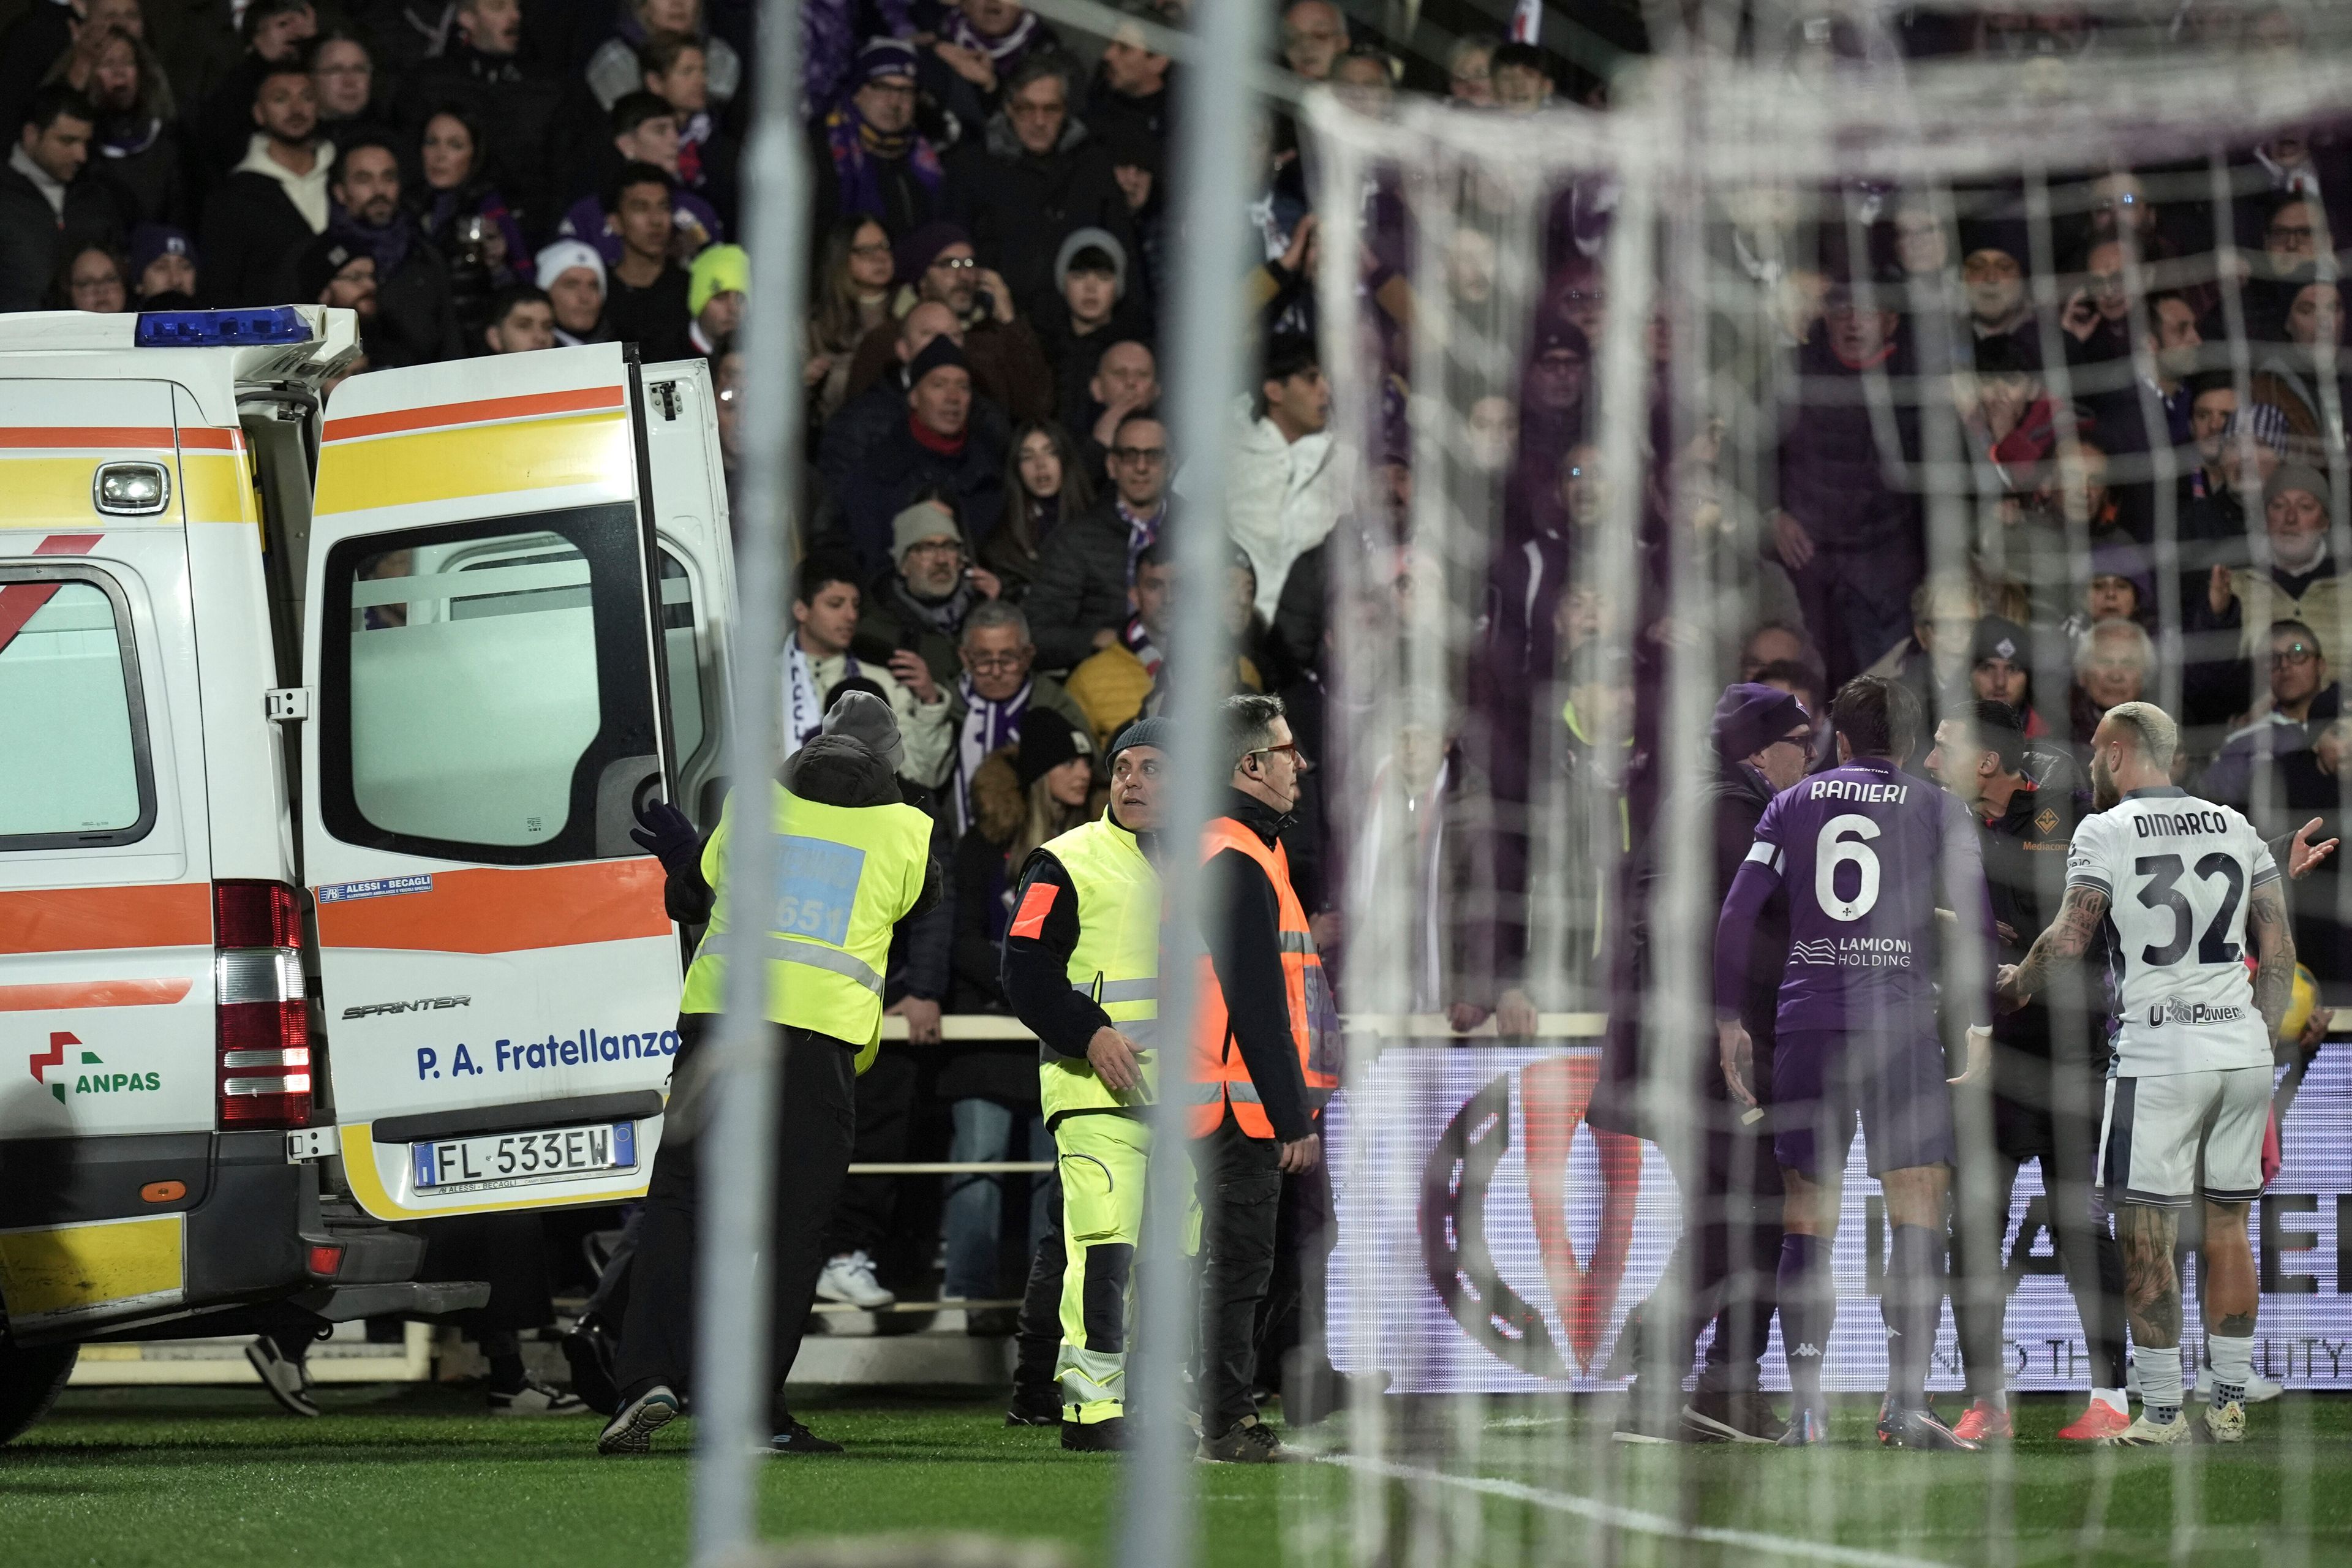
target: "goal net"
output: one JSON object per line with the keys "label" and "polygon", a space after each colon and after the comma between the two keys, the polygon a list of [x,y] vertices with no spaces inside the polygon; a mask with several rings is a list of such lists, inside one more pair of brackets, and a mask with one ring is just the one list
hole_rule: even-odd
{"label": "goal net", "polygon": [[[1339,1457],[1296,1485],[1290,1554],[1317,1562],[2093,1560],[2260,1539],[2324,1552],[2313,1487],[2336,1430],[2323,1392],[2352,1387],[2340,1268],[2352,1078],[2321,1027],[2283,1049],[2268,1185],[2246,1210],[2260,1293],[2255,1352],[2260,1501],[2221,1471],[2237,1451],[2181,1449],[2158,1487],[2130,1451],[2060,1442],[2130,1338],[2097,1166],[2109,1010],[2095,966],[2053,995],[2032,1040],[2002,1025],[1990,1068],[1954,1088],[1949,1270],[1927,1383],[1946,1422],[1998,1392],[2021,1436],[1933,1467],[1877,1452],[1871,1422],[1890,1366],[1883,1300],[1895,1229],[1859,1137],[1825,1194],[1837,1302],[1822,1371],[1840,1413],[1831,1447],[1799,1455],[1697,1446],[1641,1424],[1738,1409],[1747,1376],[1787,1415],[1786,1322],[1771,1311],[1783,1208],[1768,1089],[1759,1123],[1722,1084],[1714,1001],[1731,798],[1836,764],[1827,702],[1856,676],[1888,677],[1919,705],[1905,771],[1969,805],[2021,930],[1947,921],[1923,952],[1842,945],[1785,963],[1926,966],[1941,979],[1951,1076],[1969,1066],[1967,990],[2021,953],[2058,908],[2071,824],[2093,806],[2087,742],[2108,708],[2145,700],[2179,721],[2178,782],[2279,839],[2315,816],[2333,835],[2349,784],[2333,671],[2352,656],[2352,539],[2337,226],[2352,234],[2352,20],[2331,8],[2115,3],[2094,7],[1848,8],[1689,7],[1698,34],[1612,83],[1610,108],[1475,112],[1361,88],[1313,95],[1299,117],[1318,233],[1319,338],[1365,500],[1327,541],[1322,766],[1351,1056],[1330,1142],[1337,1217],[1322,1331],[1352,1400]],[[2352,889],[2328,861],[2289,892],[2305,995],[2352,1000]],[[2192,1207],[2178,1251],[2184,1383],[2201,1376],[2206,1250]],[[1836,895],[1939,876],[1852,840],[1828,875]],[[1976,703],[2007,704],[2018,733],[1989,737]]]}

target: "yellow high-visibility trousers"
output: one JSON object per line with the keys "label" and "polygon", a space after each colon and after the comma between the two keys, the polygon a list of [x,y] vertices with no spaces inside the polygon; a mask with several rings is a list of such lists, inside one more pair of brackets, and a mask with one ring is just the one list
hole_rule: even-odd
{"label": "yellow high-visibility trousers", "polygon": [[1065,1420],[1089,1425],[1123,1416],[1126,1371],[1131,1331],[1134,1265],[1139,1242],[1150,1130],[1139,1121],[1118,1113],[1066,1116],[1055,1130],[1063,1200],[1066,1264],[1060,1305],[1062,1340],[1056,1365]]}

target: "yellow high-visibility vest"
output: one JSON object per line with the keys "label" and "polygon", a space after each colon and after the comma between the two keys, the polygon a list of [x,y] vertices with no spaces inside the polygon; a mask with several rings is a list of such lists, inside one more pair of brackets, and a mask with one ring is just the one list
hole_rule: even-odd
{"label": "yellow high-visibility vest", "polygon": [[[863,1045],[856,1065],[862,1072],[878,1050],[885,973],[894,926],[919,900],[927,870],[932,822],[924,813],[903,804],[844,808],[808,801],[773,784],[774,827],[782,838],[776,904],[772,918],[768,1019]],[[687,1013],[718,1013],[724,1005],[724,942],[730,918],[724,878],[734,798],[731,795],[703,856],[702,869],[716,896],[707,933],[687,975],[679,1009]]]}
{"label": "yellow high-visibility vest", "polygon": [[[1060,861],[1076,894],[1079,934],[1066,968],[1071,985],[1095,1000],[1116,1026],[1143,1047],[1156,1046],[1162,891],[1158,874],[1141,851],[1135,836],[1107,815],[1049,841],[1044,848]],[[1155,1049],[1142,1060],[1144,1086],[1140,1091],[1114,1092],[1102,1084],[1088,1062],[1057,1058],[1041,1048],[1041,1100],[1049,1127],[1057,1117],[1082,1111],[1141,1110],[1157,1091],[1159,1055]]]}

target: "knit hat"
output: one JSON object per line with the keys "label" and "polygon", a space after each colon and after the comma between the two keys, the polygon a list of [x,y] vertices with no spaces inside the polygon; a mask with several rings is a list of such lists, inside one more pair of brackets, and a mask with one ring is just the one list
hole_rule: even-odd
{"label": "knit hat", "polygon": [[1015,763],[1017,775],[1024,789],[1060,764],[1090,755],[1092,744],[1060,712],[1034,701],[1023,713],[1019,726],[1020,740]]}
{"label": "knit hat", "polygon": [[2225,443],[2244,437],[2275,453],[2284,451],[2291,430],[2284,411],[2275,405],[2257,403],[2245,410],[2231,414],[2224,421],[2223,437]]}
{"label": "knit hat", "polygon": [[962,351],[951,339],[943,334],[933,339],[915,357],[908,367],[907,384],[910,388],[919,385],[928,374],[940,368],[953,367],[964,369],[969,374],[970,364]]}
{"label": "knit hat", "polygon": [[132,230],[130,245],[130,274],[134,284],[154,261],[165,255],[177,255],[195,263],[197,253],[188,234],[176,226],[153,223],[142,223]]}
{"label": "knit hat", "polygon": [[593,246],[576,239],[558,239],[537,252],[535,283],[542,291],[551,289],[555,280],[567,271],[576,268],[588,269],[595,275],[600,296],[608,292],[606,268],[602,257]]}
{"label": "knit hat", "polygon": [[1134,720],[1114,738],[1107,754],[1107,761],[1114,761],[1121,752],[1131,747],[1145,746],[1166,752],[1172,752],[1175,731],[1172,721],[1163,718],[1151,717]]}
{"label": "knit hat", "polygon": [[913,45],[895,37],[877,37],[867,40],[856,55],[854,78],[859,86],[889,77],[913,78],[918,74],[919,56]]}
{"label": "knit hat", "polygon": [[1053,272],[1055,287],[1057,292],[1064,289],[1074,260],[1080,252],[1090,248],[1101,250],[1112,259],[1115,282],[1115,298],[1123,299],[1127,290],[1128,258],[1124,245],[1108,231],[1100,227],[1087,226],[1076,229],[1065,237],[1057,251]]}
{"label": "knit hat", "polygon": [[2021,272],[2030,271],[2032,265],[2032,248],[2027,226],[2022,221],[2009,217],[1988,217],[1962,221],[1959,229],[1959,251],[1961,259],[1982,251],[1993,251],[2007,255],[2016,263]]}
{"label": "knit hat", "polygon": [[2280,494],[2292,490],[2302,490],[2313,496],[2323,512],[2330,510],[2330,492],[2326,476],[2311,466],[2297,461],[2281,464],[2263,487],[2263,499],[2265,507]]}
{"label": "knit hat", "polygon": [[892,520],[892,560],[901,561],[909,549],[922,542],[944,536],[954,537],[961,544],[963,537],[953,513],[935,502],[926,500],[915,503],[898,512]]}
{"label": "knit hat", "polygon": [[954,244],[971,245],[970,234],[953,223],[936,221],[919,226],[898,241],[892,250],[897,282],[910,285],[918,281],[941,252]]}
{"label": "knit hat", "polygon": [[346,266],[358,259],[373,259],[372,252],[331,231],[311,239],[299,255],[294,276],[296,298],[306,303],[316,302]]}
{"label": "knit hat", "polygon": [[837,691],[822,721],[821,733],[855,741],[896,771],[902,765],[904,750],[896,717],[885,700],[864,690]]}
{"label": "knit hat", "polygon": [[1810,718],[1796,697],[1776,688],[1758,683],[1736,683],[1725,689],[1715,711],[1710,731],[1719,757],[1728,762],[1741,762]]}
{"label": "knit hat", "polygon": [[1999,658],[2019,667],[2027,666],[2032,645],[2025,630],[2014,621],[1997,616],[1987,616],[1978,621],[1971,641],[1969,658],[1971,668]]}
{"label": "knit hat", "polygon": [[708,247],[694,258],[689,269],[688,314],[698,317],[714,296],[723,292],[749,293],[751,280],[751,260],[747,251],[738,245],[722,244]]}

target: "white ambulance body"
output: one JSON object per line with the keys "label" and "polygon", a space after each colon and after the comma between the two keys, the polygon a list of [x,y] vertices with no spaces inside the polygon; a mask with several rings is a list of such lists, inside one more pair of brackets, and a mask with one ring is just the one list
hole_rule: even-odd
{"label": "white ambulance body", "polygon": [[349,312],[285,308],[152,315],[0,316],[0,1441],[37,1417],[85,1341],[224,1332],[475,1305],[482,1287],[413,1281],[423,1243],[401,1221],[638,1196],[657,1145],[681,970],[680,935],[663,912],[660,867],[627,837],[639,802],[665,792],[699,816],[716,805],[726,686],[724,625],[733,582],[712,395],[703,362],[646,367],[614,344],[372,373],[319,393],[355,352]]}

